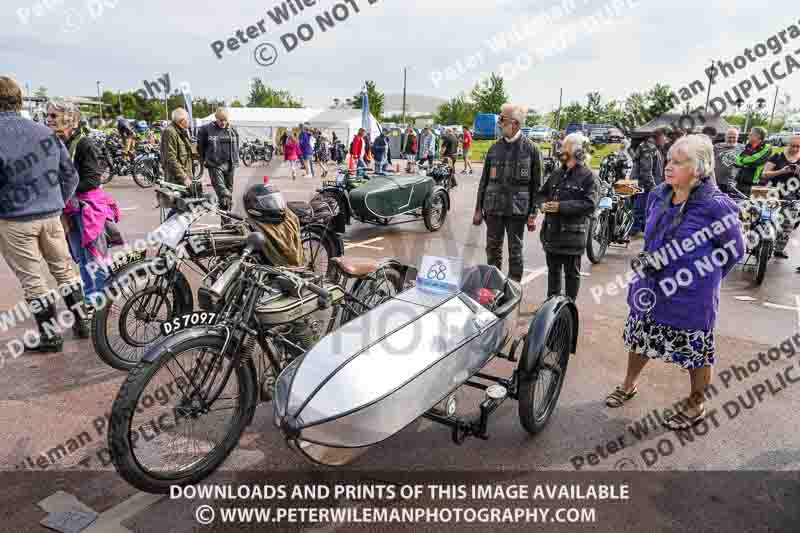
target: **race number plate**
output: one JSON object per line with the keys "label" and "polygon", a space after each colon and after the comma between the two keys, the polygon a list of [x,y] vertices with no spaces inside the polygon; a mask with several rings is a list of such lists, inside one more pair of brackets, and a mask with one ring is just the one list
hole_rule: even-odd
{"label": "race number plate", "polygon": [[217,314],[209,312],[194,312],[173,318],[172,320],[161,324],[161,331],[163,335],[168,336],[181,330],[197,326],[206,325],[211,325],[215,322]]}
{"label": "race number plate", "polygon": [[417,274],[417,286],[423,289],[435,292],[457,292],[460,288],[463,266],[463,262],[462,258],[448,257],[424,256]]}
{"label": "race number plate", "polygon": [[149,235],[148,240],[164,245],[172,249],[176,249],[183,238],[190,225],[190,221],[186,217],[179,215],[173,215],[154,231]]}

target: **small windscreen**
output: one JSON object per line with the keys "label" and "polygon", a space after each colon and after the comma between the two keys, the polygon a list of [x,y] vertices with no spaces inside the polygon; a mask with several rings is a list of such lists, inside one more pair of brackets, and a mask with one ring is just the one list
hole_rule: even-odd
{"label": "small windscreen", "polygon": [[461,290],[471,296],[478,294],[481,289],[487,289],[493,291],[503,291],[506,284],[507,278],[500,270],[493,266],[485,265],[477,265],[464,270],[462,277]]}

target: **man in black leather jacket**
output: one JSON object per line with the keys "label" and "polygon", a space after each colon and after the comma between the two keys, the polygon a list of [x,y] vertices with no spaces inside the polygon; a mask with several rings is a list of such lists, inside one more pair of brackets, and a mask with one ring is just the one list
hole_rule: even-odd
{"label": "man in black leather jacket", "polygon": [[508,235],[509,261],[509,278],[520,282],[523,274],[523,238],[526,221],[530,232],[535,229],[536,208],[533,199],[540,186],[542,177],[542,159],[538,149],[520,131],[527,115],[527,108],[506,103],[502,108],[500,120],[504,135],[488,151],[478,189],[477,199],[473,220],[473,225],[479,225],[485,220],[487,227],[487,241],[486,245],[487,263],[502,269],[502,251],[504,236]]}
{"label": "man in black leather jacket", "polygon": [[239,165],[239,137],[237,131],[229,124],[229,114],[226,109],[220,108],[215,113],[215,121],[204,126],[200,130],[198,136],[198,150],[200,158],[209,172],[210,179],[219,201],[220,207],[225,210],[232,210],[232,198],[234,171]]}
{"label": "man in black leather jacket", "polygon": [[597,200],[597,187],[595,178],[590,168],[585,165],[583,149],[585,140],[581,134],[570,134],[564,141],[560,157],[563,164],[554,171],[535,197],[534,203],[541,206],[545,216],[540,235],[545,252],[548,268],[548,297],[561,293],[562,281],[562,269],[566,282],[566,295],[575,300],[579,291],[581,257],[586,247],[589,222],[588,217],[596,210]]}

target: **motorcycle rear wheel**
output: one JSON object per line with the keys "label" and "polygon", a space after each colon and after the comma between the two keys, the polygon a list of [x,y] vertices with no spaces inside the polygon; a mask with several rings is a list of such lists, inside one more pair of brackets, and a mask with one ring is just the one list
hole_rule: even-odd
{"label": "motorcycle rear wheel", "polygon": [[[108,441],[112,463],[122,478],[138,489],[152,493],[168,493],[171,485],[196,484],[211,475],[227,458],[237,445],[255,406],[253,399],[257,397],[256,380],[250,364],[236,365],[226,383],[220,382],[232,360],[220,357],[225,340],[223,335],[207,335],[188,339],[168,338],[159,345],[161,355],[153,362],[142,362],[129,373],[113,403],[108,434]],[[206,405],[201,395],[210,395],[221,386],[223,391],[214,403]],[[151,401],[160,389],[167,398],[166,404]],[[207,370],[212,381],[202,387],[201,374]],[[147,414],[146,397],[150,397],[154,414]],[[193,442],[189,433],[198,426],[197,436]],[[218,421],[229,411],[228,423]],[[163,460],[163,466],[153,465],[157,460]]]}
{"label": "motorcycle rear wheel", "polygon": [[598,216],[590,218],[590,221],[587,242],[587,256],[591,263],[598,264],[604,257],[607,251],[609,243],[608,220],[608,215],[604,212]]}

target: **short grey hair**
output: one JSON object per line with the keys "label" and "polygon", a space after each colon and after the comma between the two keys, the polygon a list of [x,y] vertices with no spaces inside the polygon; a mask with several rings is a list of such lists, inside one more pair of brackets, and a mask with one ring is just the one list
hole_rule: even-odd
{"label": "short grey hair", "polygon": [[511,103],[504,103],[501,108],[501,114],[505,114],[509,116],[516,121],[522,126],[524,125],[527,117],[528,111],[527,106],[513,104]]}
{"label": "short grey hair", "polygon": [[185,118],[188,118],[188,112],[183,108],[179,107],[174,110],[173,111],[171,115],[172,121],[177,123],[178,122]]}
{"label": "short grey hair", "polygon": [[767,131],[764,128],[760,127],[754,127],[751,129],[751,133],[753,133],[757,134],[762,141],[766,139],[767,135]]}
{"label": "short grey hair", "polygon": [[217,119],[221,119],[223,118],[228,119],[230,118],[230,114],[228,109],[223,107],[219,107],[215,112],[215,118]]}
{"label": "short grey hair", "polygon": [[63,113],[66,121],[74,127],[77,127],[81,117],[81,113],[79,108],[75,103],[61,99],[53,99],[48,102],[47,108]]}
{"label": "short grey hair", "polygon": [[668,158],[671,158],[673,153],[681,153],[685,155],[692,164],[693,172],[695,177],[700,178],[709,177],[714,175],[714,167],[715,163],[713,146],[711,141],[706,135],[700,134],[693,134],[677,139],[669,151]]}
{"label": "short grey hair", "polygon": [[581,133],[575,132],[567,135],[563,142],[563,147],[568,145],[572,147],[574,152],[575,148],[579,148],[583,149],[584,145],[588,143],[588,139]]}

